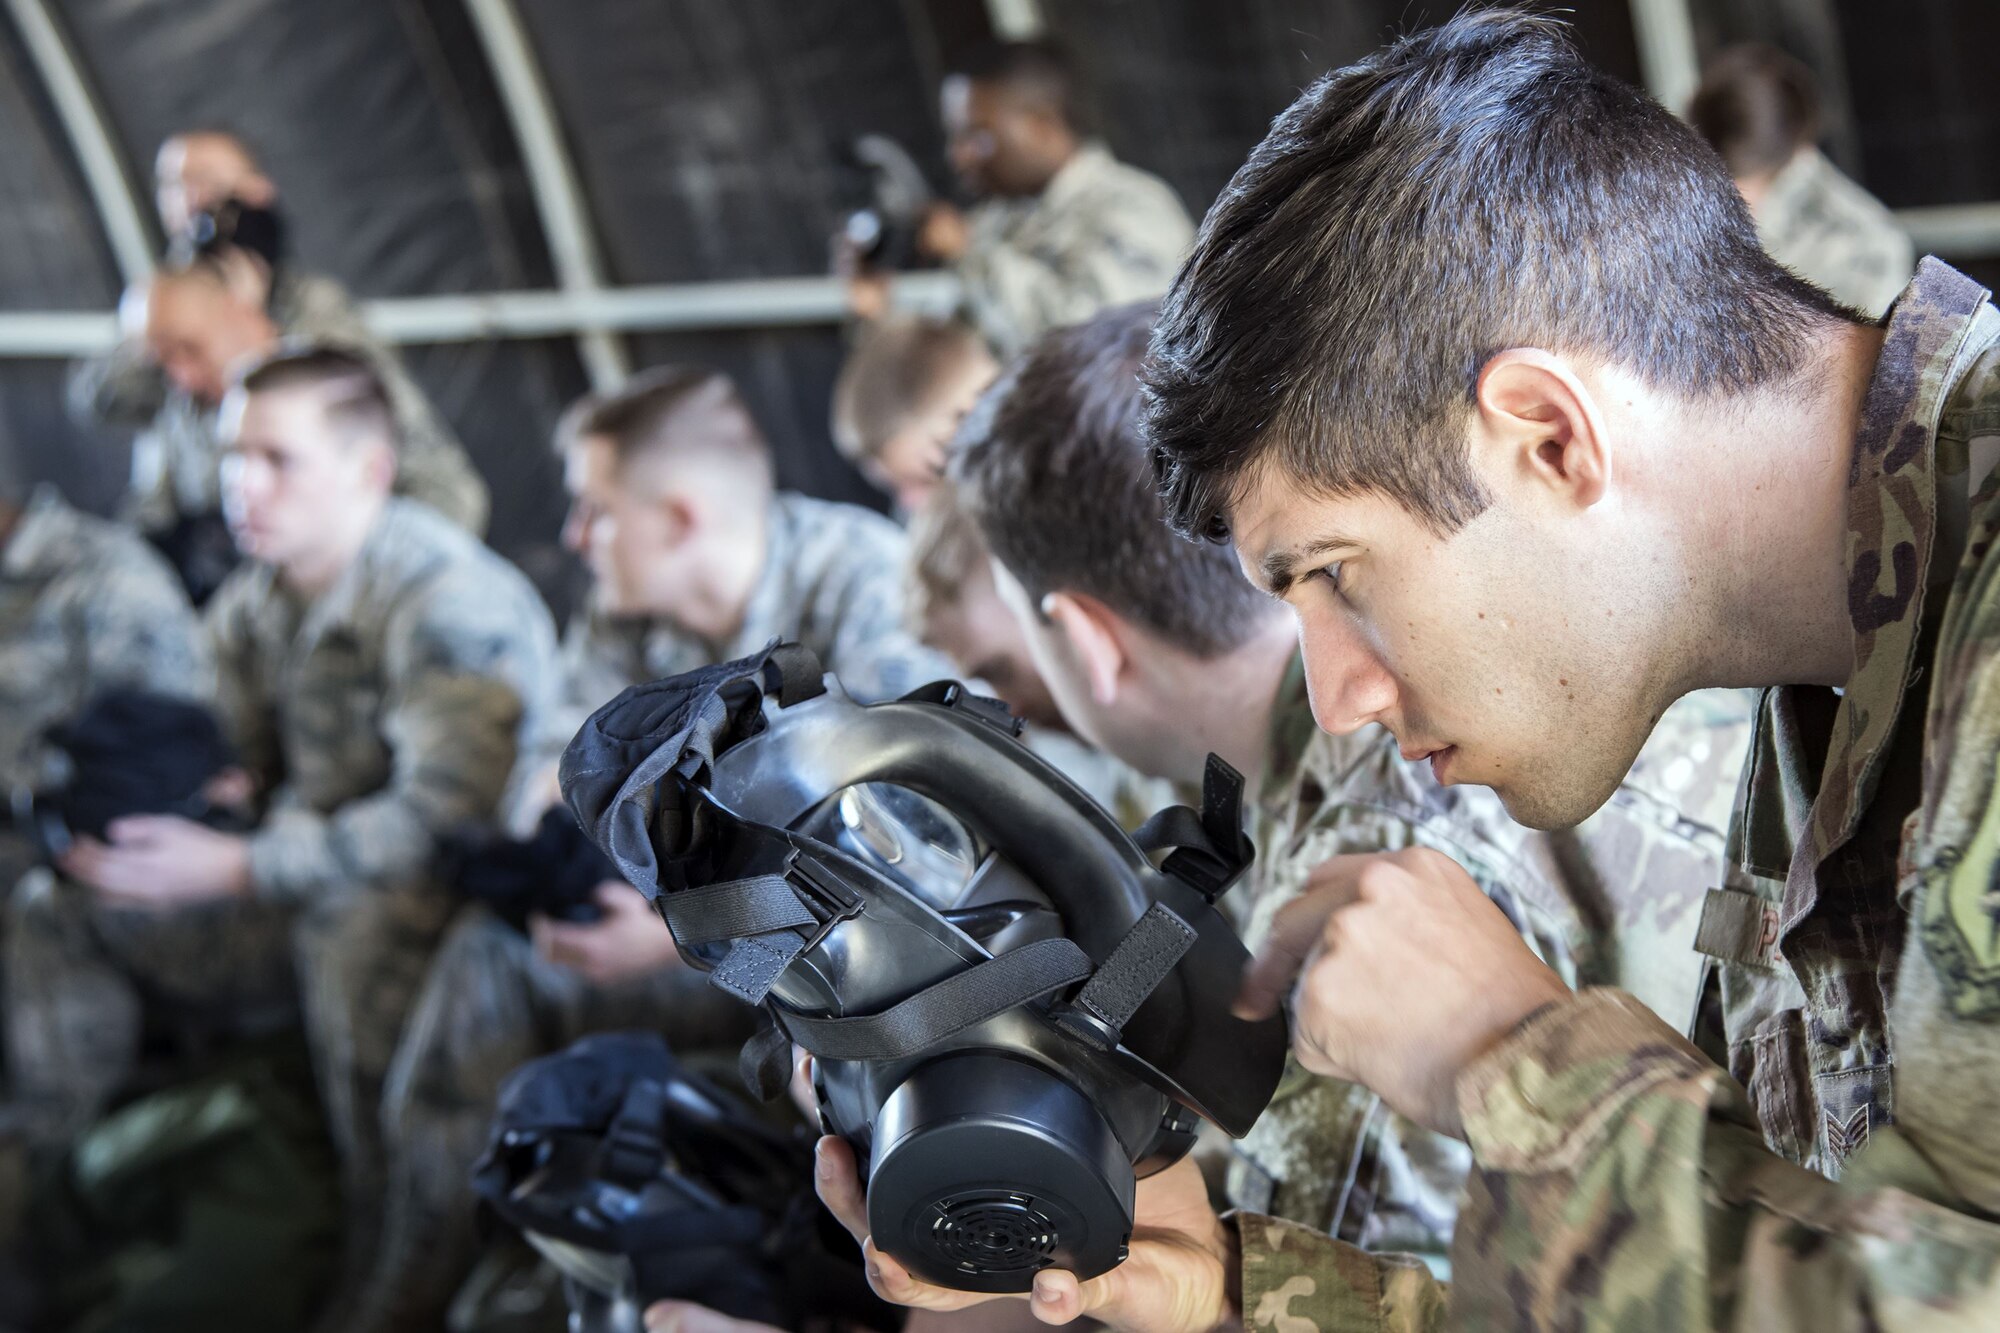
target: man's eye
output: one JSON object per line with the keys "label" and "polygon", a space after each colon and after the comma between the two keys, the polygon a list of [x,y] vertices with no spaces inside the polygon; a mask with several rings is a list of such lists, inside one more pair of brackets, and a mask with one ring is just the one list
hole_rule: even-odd
{"label": "man's eye", "polygon": [[1342,567],[1341,562],[1335,562],[1314,570],[1310,577],[1322,580],[1330,584],[1333,591],[1337,593],[1342,592],[1342,583],[1341,579]]}

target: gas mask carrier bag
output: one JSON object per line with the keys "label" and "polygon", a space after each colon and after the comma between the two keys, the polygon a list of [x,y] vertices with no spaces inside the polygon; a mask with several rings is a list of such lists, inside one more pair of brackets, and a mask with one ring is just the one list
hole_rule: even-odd
{"label": "gas mask carrier bag", "polygon": [[[1022,743],[1004,706],[942,681],[889,704],[855,704],[803,646],[775,643],[754,656],[629,689],[593,716],[563,755],[561,789],[588,834],[661,912],[683,956],[725,991],[768,1012],[774,1027],[745,1047],[745,1069],[771,1093],[781,1083],[791,1042],[812,1053],[822,1124],[851,1143],[864,1170],[874,1242],[927,1282],[976,1292],[1027,1292],[1041,1267],[1064,1267],[1087,1279],[1122,1262],[1131,1235],[1135,1182],[1191,1150],[1201,1116],[1240,1137],[1264,1109],[1282,1072],[1288,1038],[1281,1018],[1249,1023],[1230,1014],[1247,953],[1215,903],[1252,857],[1240,820],[1241,777],[1211,756],[1201,811],[1172,806],[1133,834]],[[921,836],[876,851],[843,835],[828,813],[854,792],[889,793],[959,829],[969,853],[958,881],[925,871]]]}

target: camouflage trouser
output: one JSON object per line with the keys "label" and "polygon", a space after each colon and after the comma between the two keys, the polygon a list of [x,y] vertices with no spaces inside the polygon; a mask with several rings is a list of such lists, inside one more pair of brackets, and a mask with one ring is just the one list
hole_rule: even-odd
{"label": "camouflage trouser", "polygon": [[99,907],[89,890],[39,868],[22,877],[6,904],[4,990],[7,1065],[16,1127],[34,1150],[58,1151],[97,1118],[136,1072],[147,1027],[194,1044],[280,1030],[298,1022],[298,995],[291,956],[295,911],[266,903],[235,899],[160,912]]}
{"label": "camouflage trouser", "polygon": [[506,1074],[527,1060],[559,1050],[589,1033],[631,1028],[662,1030],[680,1050],[739,1045],[751,1032],[756,1012],[709,986],[706,973],[679,967],[619,986],[599,987],[535,954],[527,938],[481,908],[468,908],[456,919],[436,955],[394,1063],[384,1101],[384,1125],[392,1148],[389,1195],[379,1259],[355,1315],[342,1327],[367,1333],[438,1328],[443,1310],[472,1264],[476,1240],[470,1175],[490,1131],[496,1091]]}
{"label": "camouflage trouser", "polygon": [[388,1156],[381,1132],[383,1095],[391,1063],[453,905],[447,895],[426,885],[390,892],[371,890],[304,913],[296,932],[296,958],[305,1019],[331,1135],[340,1154],[351,1225],[350,1239],[370,1251],[378,1229]]}
{"label": "camouflage trouser", "polygon": [[343,1160],[344,1183],[362,1218],[377,1217],[384,1158],[379,1117],[382,1089],[404,1022],[450,908],[445,896],[425,890],[363,893],[301,908],[239,898],[160,912],[100,908],[87,890],[39,869],[24,878],[9,902],[5,950],[6,1034],[13,1095],[31,1129],[43,1125],[63,1142],[91,1121],[132,1073],[146,1026],[199,1042],[273,1030],[304,1020],[331,1134]]}

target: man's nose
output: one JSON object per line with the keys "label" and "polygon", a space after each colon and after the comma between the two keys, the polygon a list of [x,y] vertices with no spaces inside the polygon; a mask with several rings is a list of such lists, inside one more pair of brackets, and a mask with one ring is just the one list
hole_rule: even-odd
{"label": "man's nose", "polygon": [[1315,720],[1322,730],[1335,734],[1347,734],[1382,719],[1394,708],[1398,695],[1396,683],[1365,637],[1338,615],[1326,614],[1301,619],[1301,640]]}

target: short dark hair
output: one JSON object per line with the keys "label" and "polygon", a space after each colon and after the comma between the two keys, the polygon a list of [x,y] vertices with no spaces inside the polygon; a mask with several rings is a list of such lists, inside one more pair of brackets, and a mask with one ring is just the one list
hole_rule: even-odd
{"label": "short dark hair", "polygon": [[1157,307],[1149,303],[1114,310],[1043,336],[978,402],[955,438],[949,474],[958,498],[999,560],[1036,600],[1055,590],[1089,595],[1147,629],[1208,658],[1241,645],[1276,605],[1245,580],[1229,549],[1180,541],[1166,525],[1139,420],[1142,405],[1137,373]]}
{"label": "short dark hair", "polygon": [[324,343],[286,342],[276,352],[244,370],[236,382],[240,392],[250,394],[308,389],[316,393],[326,418],[346,440],[377,439],[396,449],[401,443],[398,419],[383,377],[363,352]]}
{"label": "short dark hair", "polygon": [[989,550],[983,537],[958,498],[954,487],[947,480],[937,486],[910,520],[904,572],[905,618],[911,629],[921,632],[925,622],[941,608],[959,602],[969,581],[988,564]]}
{"label": "short dark hair", "polygon": [[876,456],[913,415],[930,407],[942,384],[974,358],[991,355],[977,333],[961,322],[916,316],[890,316],[865,330],[842,366],[834,387],[830,424],[834,442],[844,456],[856,462]]}
{"label": "short dark hair", "polygon": [[1652,99],[1584,62],[1560,21],[1503,9],[1464,14],[1317,81],[1282,114],[1213,207],[1162,308],[1146,370],[1148,422],[1168,511],[1179,530],[1216,536],[1243,480],[1268,462],[1326,495],[1384,493],[1443,536],[1483,511],[1490,500],[1471,465],[1462,427],[1481,365],[1499,349],[1526,344],[1624,364],[1654,386],[1694,398],[1785,380],[1803,366],[1814,332],[1843,317],[1832,301],[1766,256],[1741,198],[1714,152]]}
{"label": "short dark hair", "polygon": [[1802,62],[1776,48],[1760,44],[1748,44],[1727,49],[1714,59],[1688,106],[1688,121],[1723,158],[1732,174],[1739,179],[1770,173],[1782,168],[1797,152],[1818,140],[1821,107],[1813,74]]}
{"label": "short dark hair", "polygon": [[721,371],[703,365],[667,365],[639,372],[618,389],[598,398],[573,421],[575,438],[598,437],[610,442],[621,470],[640,457],[662,456],[702,450],[768,462],[768,447],[734,381]]}
{"label": "short dark hair", "polygon": [[1050,41],[1040,40],[996,41],[976,45],[957,61],[950,72],[975,82],[1004,87],[1025,101],[1051,113],[1073,129],[1082,129],[1085,118],[1079,101],[1073,69],[1063,51]]}

